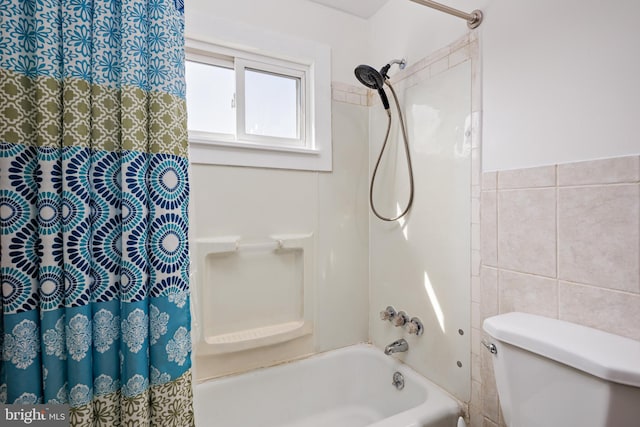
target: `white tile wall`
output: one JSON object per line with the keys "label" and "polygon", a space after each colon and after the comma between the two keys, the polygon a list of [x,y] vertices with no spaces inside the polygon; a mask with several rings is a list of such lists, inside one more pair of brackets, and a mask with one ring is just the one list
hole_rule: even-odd
{"label": "white tile wall", "polygon": [[557,280],[535,275],[519,273],[507,270],[499,270],[498,277],[499,288],[498,295],[499,313],[504,313],[516,311],[522,312],[526,312],[543,316],[557,318],[558,314],[558,303]]}
{"label": "white tile wall", "polygon": [[370,99],[371,99],[370,91],[364,86],[356,86],[338,82],[332,82],[332,99],[337,102],[363,106],[369,106],[371,103]]}
{"label": "white tile wall", "polygon": [[624,157],[565,164],[558,165],[558,186],[582,185],[595,184],[606,184],[636,182],[640,179],[640,158],[637,156],[628,156]]}
{"label": "white tile wall", "polygon": [[640,340],[640,296],[636,293],[612,291],[604,288],[560,281],[558,290],[559,308],[559,315],[561,319],[608,331],[624,336]]}
{"label": "white tile wall", "polygon": [[542,167],[502,171],[497,174],[498,183],[498,187],[502,189],[535,188],[542,187],[554,187],[556,183],[556,166],[544,166]]}
{"label": "white tile wall", "polygon": [[639,188],[637,184],[621,184],[619,185],[608,185],[565,187],[558,189],[558,233],[559,251],[558,255],[559,271],[558,277],[563,280],[587,284],[637,293],[640,292],[639,273],[638,220],[640,216],[639,205]]}
{"label": "white tile wall", "polygon": [[501,268],[551,277],[556,275],[556,190],[552,188],[532,188],[526,189],[498,191],[497,198],[497,236],[498,266]]}

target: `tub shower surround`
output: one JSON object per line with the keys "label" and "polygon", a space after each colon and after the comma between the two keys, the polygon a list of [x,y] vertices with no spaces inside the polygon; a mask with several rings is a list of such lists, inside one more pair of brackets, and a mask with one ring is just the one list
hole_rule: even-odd
{"label": "tub shower surround", "polygon": [[[334,158],[334,171],[330,174],[317,174],[308,172],[260,170],[249,168],[198,166],[193,168],[194,207],[193,224],[198,236],[229,235],[240,228],[252,236],[262,236],[293,229],[314,232],[318,239],[316,309],[313,333],[289,342],[224,355],[203,355],[195,361],[198,383],[196,394],[197,418],[207,417],[207,402],[219,400],[210,398],[209,387],[222,395],[220,402],[226,401],[224,384],[237,379],[253,383],[253,377],[265,375],[272,369],[277,372],[289,365],[275,367],[207,381],[212,378],[272,365],[368,340],[377,328],[379,337],[374,340],[381,348],[399,338],[405,331],[379,319],[379,311],[391,303],[440,328],[431,303],[409,297],[417,295],[426,298],[423,274],[418,279],[418,288],[399,281],[396,294],[406,299],[389,301],[377,289],[376,294],[382,302],[371,303],[367,308],[354,310],[353,298],[363,296],[380,284],[366,284],[368,261],[357,254],[368,253],[369,242],[378,232],[367,231],[369,164],[371,114],[378,97],[363,87],[333,81],[332,98]],[[461,138],[456,139],[465,149],[464,177],[458,181],[468,196],[461,211],[465,221],[466,254],[468,270],[462,273],[458,310],[462,333],[447,324],[449,336],[453,342],[441,347],[433,346],[427,331],[420,337],[407,334],[406,339],[412,350],[394,355],[394,364],[411,368],[457,397],[464,403],[468,401],[470,360],[469,351],[469,282],[479,281],[479,232],[480,162],[478,41],[473,33],[394,75],[402,91],[426,86],[432,88],[450,70],[473,87],[470,97],[467,89],[464,102],[465,114],[456,122]],[[210,182],[212,178],[223,181],[230,180],[241,188],[232,194],[218,194],[216,189],[199,188],[198,182]],[[266,212],[255,205],[272,193],[278,189],[280,203],[270,206],[265,215],[244,217],[237,212]],[[437,370],[441,360],[451,365],[447,369],[455,372],[456,386],[442,380],[442,373],[435,382],[430,375],[431,370]],[[294,382],[296,400],[317,392],[314,386]],[[299,418],[322,423],[322,419],[313,418],[315,407],[303,408]],[[412,243],[422,243],[417,223],[410,223]],[[381,380],[380,394],[391,383],[393,371]],[[358,268],[353,272],[340,266],[341,260],[348,260]],[[350,406],[353,400],[328,406],[338,409]],[[250,416],[242,410],[232,411],[229,416]],[[257,190],[261,193],[259,198],[242,196]],[[349,399],[358,398],[365,390],[355,390]],[[399,407],[385,415],[406,411],[408,407]],[[438,416],[437,410],[424,415],[427,419]],[[350,328],[340,328],[351,315]],[[218,206],[235,206],[227,213]],[[384,421],[374,414],[379,421],[364,421],[362,425]],[[456,346],[456,358],[447,351]],[[402,247],[419,252],[417,248],[406,244]],[[306,203],[300,203],[298,194],[304,195]],[[377,357],[393,359],[379,351]],[[455,418],[448,418],[447,425],[455,424]],[[281,194],[297,195],[290,200]],[[332,370],[325,376],[335,378]],[[234,402],[222,405],[231,408]],[[394,387],[389,392],[399,393]]]}
{"label": "tub shower surround", "polygon": [[[392,81],[401,98],[433,80],[442,78],[445,73],[458,70],[461,66],[470,66],[471,74],[469,78],[471,84],[470,109],[465,138],[470,150],[470,175],[466,184],[470,186],[470,199],[467,203],[469,207],[470,251],[468,255],[470,261],[469,280],[471,284],[471,294],[476,294],[475,289],[479,289],[480,275],[480,200],[481,98],[479,41],[476,32],[471,32],[455,42],[414,63],[409,62],[406,68],[393,73]],[[429,342],[429,352],[433,367],[429,367],[429,361],[419,357],[421,350],[414,350],[415,357],[409,354],[402,357],[406,362],[419,372],[449,391],[456,390],[453,394],[465,404],[469,402],[468,386],[469,374],[478,379],[480,375],[480,361],[478,355],[470,355],[467,350],[459,355],[459,359],[453,360],[453,373],[440,378],[442,370],[438,367],[448,363],[449,355],[444,356],[437,362],[433,362],[438,356],[434,355],[433,350],[436,346]],[[373,296],[378,298],[375,303],[371,302],[369,327],[374,340],[383,346],[397,337],[385,334],[398,332],[393,327],[379,322],[379,309],[392,302],[400,306],[415,307],[411,309],[427,323],[437,324],[427,302],[416,305],[416,299],[391,301],[395,298],[404,295],[412,296],[424,294],[425,290],[422,286],[413,288],[408,282],[394,282],[393,295],[382,296],[379,291],[385,287],[379,283],[372,286]],[[334,81],[332,88],[332,94],[334,102],[365,106],[381,109],[379,98],[375,92],[364,88]],[[477,338],[477,329],[463,330],[463,336],[457,332],[453,340],[466,340],[467,343]],[[371,228],[369,240],[374,242],[379,232]],[[454,386],[450,383],[453,377],[459,377],[458,385]],[[429,331],[425,331],[425,337],[434,336]],[[469,292],[468,284],[461,294]],[[469,316],[466,304],[463,309]],[[456,362],[460,362],[461,368],[457,367]],[[412,224],[408,224],[408,228],[412,229]],[[414,170],[421,167],[414,165]],[[414,140],[409,144],[415,146]],[[447,346],[438,346],[443,349]]]}
{"label": "tub shower surround", "polygon": [[[462,402],[470,402],[470,378],[473,367],[470,351],[472,332],[470,326],[470,284],[479,281],[480,111],[479,56],[477,35],[473,32],[423,59],[408,63],[406,68],[393,74],[391,79],[406,115],[416,188],[416,193],[412,210],[406,218],[388,225],[370,216],[370,334],[372,342],[381,347],[399,338],[406,338],[411,350],[401,356],[403,361],[427,378],[445,389]],[[374,190],[374,196],[391,212],[396,204],[403,206],[406,175],[402,149],[393,150],[391,145],[385,155],[396,153],[398,163],[381,164],[380,184]],[[402,308],[423,320],[425,330],[421,337],[401,336],[401,331],[390,324],[379,320],[379,310],[388,305]],[[370,117],[371,145],[370,167],[372,168],[383,140],[385,119],[378,95],[373,93]],[[392,127],[392,143],[394,134],[400,140],[399,132]],[[395,185],[392,193],[384,185]],[[394,127],[399,121],[394,117]]]}
{"label": "tub shower surround", "polygon": [[[304,295],[302,276],[289,267],[302,268],[301,272],[310,273],[309,291],[314,305],[309,333],[280,343],[229,353],[199,355],[199,344],[196,339],[196,380],[203,380],[272,365],[368,340],[367,317],[368,304],[360,304],[368,299],[367,250],[368,246],[367,227],[367,106],[332,101],[333,172],[329,173],[308,171],[206,165],[194,164],[191,171],[192,205],[191,225],[194,232],[194,241],[214,237],[238,235],[252,242],[262,242],[276,235],[313,234],[315,241],[309,248],[312,265],[305,269],[297,262],[280,264],[285,256],[298,256],[301,252],[277,253],[273,251],[240,251],[238,261],[264,262],[263,267],[275,267],[269,260],[276,260],[280,272],[287,275],[292,291],[284,290],[286,284],[271,273],[257,272],[275,283],[259,280],[254,284],[246,283],[247,290],[238,292],[229,309],[239,303],[238,312],[245,310],[243,320],[255,323],[247,327],[234,322],[237,331],[270,325],[262,321],[271,310],[259,319],[251,304],[258,304],[264,313],[267,298],[273,303],[279,289],[286,293],[278,303],[285,305],[285,311],[275,311],[280,316],[289,315],[288,320],[296,321],[299,311],[290,302]],[[234,257],[230,254],[222,259],[218,256],[207,256],[207,266],[194,264],[194,287],[200,291],[198,279],[205,268],[231,266]],[[219,328],[227,322],[203,323],[199,318],[199,328]],[[234,182],[234,191],[230,192],[226,186],[209,186],[209,182]],[[198,296],[219,292],[218,288],[204,291]],[[211,319],[221,313],[209,313]],[[195,254],[198,248],[195,244],[191,246]],[[246,255],[254,258],[239,260]]]}
{"label": "tub shower surround", "polygon": [[614,158],[505,171],[485,172],[482,176],[481,207],[481,246],[482,260],[480,288],[475,290],[473,301],[473,325],[476,338],[472,344],[474,357],[481,362],[481,376],[473,376],[471,415],[472,426],[489,426],[504,425],[500,412],[490,354],[480,344],[480,326],[486,317],[512,311],[520,311],[573,322],[640,341],[640,225],[640,156],[627,156]]}

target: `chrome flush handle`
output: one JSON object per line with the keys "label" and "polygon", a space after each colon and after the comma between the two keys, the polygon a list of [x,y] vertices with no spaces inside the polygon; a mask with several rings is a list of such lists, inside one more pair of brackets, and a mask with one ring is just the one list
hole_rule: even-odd
{"label": "chrome flush handle", "polygon": [[497,354],[497,348],[494,344],[489,342],[485,340],[482,340],[481,342],[484,347],[492,354]]}

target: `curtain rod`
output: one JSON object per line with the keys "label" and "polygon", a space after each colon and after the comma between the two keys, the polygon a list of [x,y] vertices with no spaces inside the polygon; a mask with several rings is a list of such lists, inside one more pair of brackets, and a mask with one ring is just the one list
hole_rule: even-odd
{"label": "curtain rod", "polygon": [[439,3],[429,0],[409,0],[416,3],[432,8],[451,15],[467,20],[467,25],[471,30],[477,27],[481,24],[483,17],[481,10],[475,10],[470,13],[466,13],[461,11]]}

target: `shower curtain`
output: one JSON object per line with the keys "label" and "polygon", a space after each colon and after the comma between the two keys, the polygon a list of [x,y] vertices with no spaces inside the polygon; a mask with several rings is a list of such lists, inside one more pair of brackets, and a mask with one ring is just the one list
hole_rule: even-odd
{"label": "shower curtain", "polygon": [[182,0],[0,0],[0,257],[2,308],[0,319],[0,403],[69,403],[72,426],[193,426],[191,379],[191,349],[188,277],[187,208],[188,202],[186,117],[184,77],[184,25]]}

